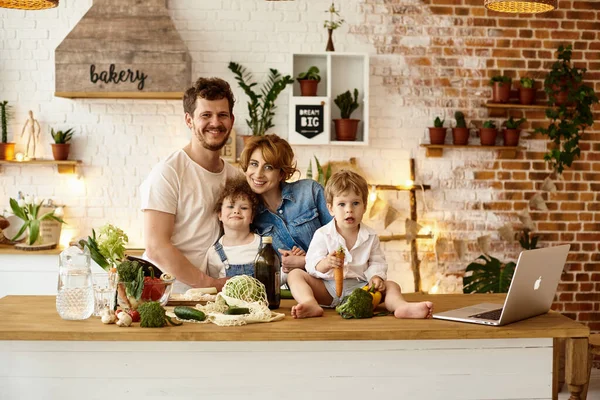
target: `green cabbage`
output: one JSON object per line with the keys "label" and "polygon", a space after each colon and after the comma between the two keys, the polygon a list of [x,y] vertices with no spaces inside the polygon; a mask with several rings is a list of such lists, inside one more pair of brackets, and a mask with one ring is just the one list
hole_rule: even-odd
{"label": "green cabbage", "polygon": [[261,282],[254,278],[246,275],[239,275],[231,278],[226,282],[223,288],[223,294],[227,296],[248,302],[266,302],[266,291],[265,287]]}

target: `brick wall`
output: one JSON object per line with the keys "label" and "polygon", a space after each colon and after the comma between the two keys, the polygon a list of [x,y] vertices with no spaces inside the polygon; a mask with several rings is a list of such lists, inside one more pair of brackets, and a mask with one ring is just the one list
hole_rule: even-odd
{"label": "brick wall", "polygon": [[[420,240],[424,290],[441,277],[444,292],[460,291],[462,270],[480,254],[475,238],[485,234],[492,235],[492,255],[504,260],[515,260],[520,246],[500,240],[495,230],[507,222],[520,226],[515,214],[524,208],[550,171],[541,158],[547,142],[533,135],[521,142],[527,148],[514,160],[500,159],[492,152],[468,150],[446,151],[443,158],[426,158],[419,144],[426,140],[426,129],[439,114],[449,123],[455,110],[463,110],[473,129],[488,117],[481,104],[491,97],[488,78],[500,72],[516,78],[527,74],[541,81],[559,43],[574,43],[576,64],[588,67],[588,79],[599,89],[598,3],[594,1],[560,1],[560,11],[532,17],[488,13],[482,6],[483,0],[350,0],[339,3],[346,24],[333,34],[337,51],[367,52],[371,55],[370,122],[371,143],[367,148],[295,146],[300,168],[304,171],[313,155],[322,160],[344,160],[356,156],[370,183],[399,184],[408,178],[408,159],[416,158],[418,180],[432,185],[432,191],[418,194],[419,219],[448,239],[468,239],[468,254],[459,261],[451,248],[436,260],[432,241]],[[116,223],[128,232],[133,245],[141,245],[141,217],[136,189],[156,162],[189,141],[179,101],[100,100],[73,100],[54,98],[54,49],[90,7],[92,1],[65,0],[58,9],[36,12],[0,9],[0,100],[8,100],[15,106],[10,131],[22,149],[22,139],[18,138],[28,110],[32,109],[42,126],[43,145],[38,156],[50,157],[49,127],[75,127],[72,156],[83,160],[83,183],[76,184],[50,167],[2,167],[0,173],[0,205],[6,205],[18,190],[44,197],[55,197],[67,205],[66,218],[75,235],[85,235],[106,221]],[[226,66],[229,61],[241,62],[261,81],[268,67],[290,72],[290,53],[324,51],[327,36],[322,26],[326,4],[312,0],[269,2],[262,0],[169,0],[168,9],[193,58],[193,77],[218,75],[231,81],[238,97],[236,130],[245,134],[246,100]],[[550,211],[532,213],[542,245],[571,243],[573,247],[555,308],[600,330],[600,296],[596,292],[600,214],[597,209],[600,163],[596,154],[600,144],[597,130],[590,130],[581,143],[583,158],[564,174],[564,181],[558,182],[558,194],[543,193]],[[397,280],[407,292],[412,290],[408,245],[399,241],[384,243],[392,280]],[[382,234],[403,233],[408,204],[407,193],[386,192],[381,195],[401,212],[399,220],[384,230],[381,219],[368,221]],[[278,101],[275,132],[287,137],[287,92]],[[545,123],[543,112],[514,111],[510,114],[529,118],[527,130]]]}

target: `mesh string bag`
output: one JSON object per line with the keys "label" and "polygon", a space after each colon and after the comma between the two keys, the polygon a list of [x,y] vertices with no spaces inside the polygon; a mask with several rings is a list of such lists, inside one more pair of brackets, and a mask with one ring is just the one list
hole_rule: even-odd
{"label": "mesh string bag", "polygon": [[226,282],[223,288],[222,293],[228,297],[234,298],[248,302],[261,302],[267,305],[268,303],[265,286],[261,282],[254,278],[247,275],[241,275],[233,277]]}

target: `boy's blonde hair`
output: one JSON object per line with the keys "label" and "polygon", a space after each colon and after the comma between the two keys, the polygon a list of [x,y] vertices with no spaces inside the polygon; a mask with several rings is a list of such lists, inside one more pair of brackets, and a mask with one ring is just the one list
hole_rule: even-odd
{"label": "boy's blonde hair", "polygon": [[367,205],[368,191],[368,185],[365,179],[360,175],[352,171],[343,169],[333,174],[328,181],[325,188],[325,192],[326,202],[329,204],[333,204],[333,200],[334,196],[339,196],[351,190],[361,197],[365,206]]}
{"label": "boy's blonde hair", "polygon": [[220,194],[215,204],[214,211],[215,213],[219,213],[226,198],[230,198],[234,201],[237,199],[245,199],[250,202],[252,210],[252,217],[256,216],[259,201],[257,195],[252,190],[244,177],[234,177],[226,180],[225,185]]}

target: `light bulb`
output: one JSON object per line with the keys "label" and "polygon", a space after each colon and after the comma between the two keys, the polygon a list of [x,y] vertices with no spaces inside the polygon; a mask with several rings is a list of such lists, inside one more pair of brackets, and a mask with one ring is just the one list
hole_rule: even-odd
{"label": "light bulb", "polygon": [[405,187],[409,189],[413,187],[414,185],[414,181],[410,179],[407,179],[405,182]]}
{"label": "light bulb", "polygon": [[431,294],[437,294],[439,292],[439,288],[441,281],[442,280],[438,279],[435,284],[435,285],[431,287],[428,293]]}
{"label": "light bulb", "polygon": [[377,197],[377,193],[376,188],[375,186],[372,186],[370,191],[369,192],[369,196],[368,201],[372,203],[376,201]]}
{"label": "light bulb", "polygon": [[24,157],[25,157],[23,153],[21,152],[17,152],[15,155],[15,160],[19,162],[20,162],[24,161]]}

